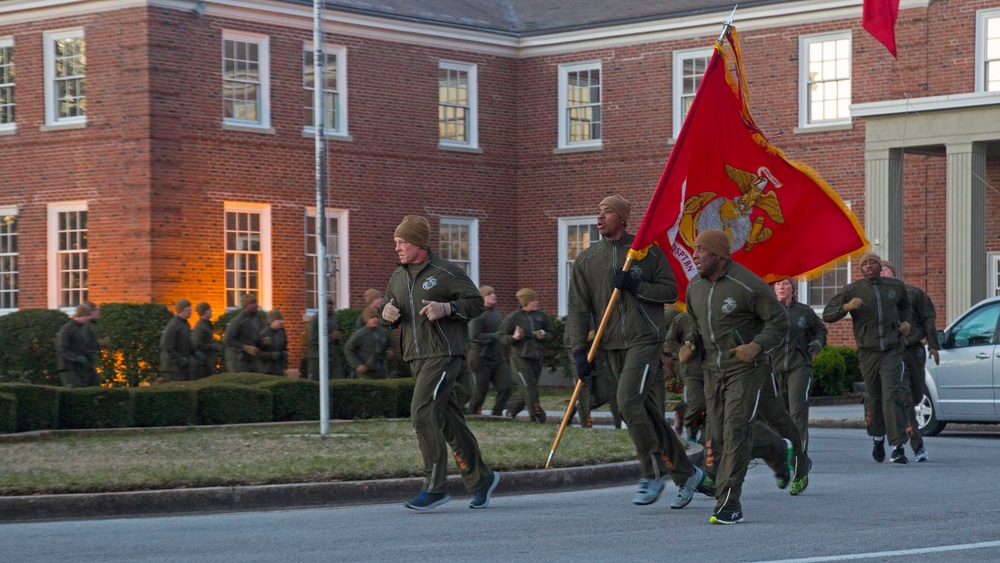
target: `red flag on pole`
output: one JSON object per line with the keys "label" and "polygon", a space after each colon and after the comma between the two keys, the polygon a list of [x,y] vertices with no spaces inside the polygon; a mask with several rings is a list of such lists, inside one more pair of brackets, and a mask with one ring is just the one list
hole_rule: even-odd
{"label": "red flag on pole", "polygon": [[899,0],[863,0],[863,28],[886,47],[893,56],[897,57],[894,28],[898,16]]}
{"label": "red flag on pole", "polygon": [[[726,33],[735,59],[730,61],[721,45],[717,45],[634,241],[629,256],[639,260],[651,244],[657,243],[670,257],[682,302],[689,280],[698,274],[691,258],[694,240],[700,230],[718,228],[727,231],[732,237],[732,258],[768,281],[786,278],[808,279],[865,252],[869,245],[856,218],[828,184],[807,165],[792,162],[766,140],[749,113],[746,85],[735,28]],[[736,65],[736,77],[729,72],[730,62]]]}

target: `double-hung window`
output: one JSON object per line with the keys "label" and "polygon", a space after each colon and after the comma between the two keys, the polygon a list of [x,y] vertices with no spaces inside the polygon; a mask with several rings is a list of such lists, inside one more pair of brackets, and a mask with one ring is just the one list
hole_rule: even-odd
{"label": "double-hung window", "polygon": [[479,286],[478,257],[478,219],[455,217],[440,217],[440,255],[461,267],[475,284]]}
{"label": "double-hung window", "polygon": [[[346,308],[350,306],[349,300],[348,211],[344,210],[328,209],[324,214],[326,223],[325,274],[327,285],[327,294],[334,302],[337,308]],[[305,220],[305,249],[306,269],[305,273],[307,314],[315,314],[320,301],[319,294],[318,260],[316,230],[316,209],[307,209]]]}
{"label": "double-hung window", "polygon": [[18,215],[16,207],[0,207],[0,315],[18,310],[18,227],[17,223]]}
{"label": "double-hung window", "polygon": [[84,34],[82,29],[43,32],[43,68],[45,84],[45,122],[46,126],[77,125],[86,123],[87,100],[85,95],[86,61],[86,52]]}
{"label": "double-hung window", "polygon": [[86,202],[49,203],[47,210],[48,218],[48,263],[49,285],[48,299],[50,308],[58,308],[68,312],[78,305],[88,301],[88,210]]}
{"label": "double-hung window", "polygon": [[558,147],[562,149],[578,147],[602,147],[602,108],[601,65],[600,61],[586,62],[560,65],[558,69],[558,106],[559,110],[558,123],[559,128]]}
{"label": "double-hung window", "polygon": [[16,128],[15,121],[15,104],[14,97],[15,77],[14,54],[14,42],[12,38],[0,38],[0,134],[12,131]]}
{"label": "double-hung window", "polygon": [[975,70],[975,92],[1000,92],[1000,9],[995,8],[977,11]]}
{"label": "double-hung window", "polygon": [[841,32],[821,34],[799,37],[799,126],[804,128],[831,125],[849,124],[851,119],[849,109],[851,102],[851,52],[852,47],[851,32]]}
{"label": "double-hung window", "polygon": [[270,129],[269,70],[269,41],[267,36],[240,32],[224,31],[222,44],[223,110],[223,124],[228,125],[266,129]]}
{"label": "double-hung window", "polygon": [[[347,53],[345,47],[324,46],[323,73],[323,87],[324,129],[327,136],[347,137],[348,133],[347,108],[347,72],[346,61]],[[314,111],[315,78],[314,51],[311,45],[304,45],[303,57],[304,121],[305,126],[304,133],[311,135],[315,134]]]}
{"label": "double-hung window", "polygon": [[675,51],[673,57],[673,138],[677,139],[684,121],[686,118],[705,73],[709,62],[713,53],[713,49],[693,49],[695,50]]}
{"label": "double-hung window", "polygon": [[271,251],[270,231],[271,219],[270,206],[265,204],[225,202],[224,223],[225,253],[225,300],[227,309],[239,307],[239,302],[242,295],[251,294],[257,298],[260,306],[265,309],[270,309]]}
{"label": "double-hung window", "polygon": [[478,140],[477,121],[478,117],[477,102],[477,65],[466,63],[440,61],[438,70],[439,80],[439,145],[444,148],[455,147],[478,148]]}
{"label": "double-hung window", "polygon": [[558,219],[558,265],[558,316],[562,317],[568,314],[568,301],[570,282],[575,261],[577,256],[592,245],[597,243],[601,238],[596,224],[597,216],[582,217],[564,218]]}

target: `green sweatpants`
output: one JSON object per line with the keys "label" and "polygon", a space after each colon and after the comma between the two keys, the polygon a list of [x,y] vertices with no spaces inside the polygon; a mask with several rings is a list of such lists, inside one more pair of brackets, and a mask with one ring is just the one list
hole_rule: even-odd
{"label": "green sweatpants", "polygon": [[704,377],[700,361],[695,363],[682,364],[679,371],[684,387],[684,396],[685,409],[683,419],[684,426],[688,428],[690,432],[697,432],[701,429],[702,437],[706,434],[703,428],[705,419],[705,402]]}
{"label": "green sweatpants", "polygon": [[747,364],[745,368],[724,373],[718,372],[704,365],[707,429],[710,438],[706,441],[706,469],[714,475],[717,488],[715,511],[742,511],[740,499],[754,441],[753,423],[763,380],[770,367],[768,363],[759,360],[754,364]]}
{"label": "green sweatpants", "polygon": [[411,405],[411,419],[417,435],[418,443],[424,462],[426,475],[422,490],[432,493],[444,492],[447,475],[448,446],[450,446],[466,488],[471,492],[488,482],[492,477],[492,471],[483,461],[477,440],[468,428],[454,392],[454,385],[464,360],[461,356],[443,356],[408,362],[415,384]]}
{"label": "green sweatpants", "polygon": [[811,365],[804,365],[789,371],[775,371],[775,375],[780,392],[784,398],[784,403],[788,413],[797,427],[804,451],[808,451],[808,437],[809,403],[813,373]]}
{"label": "green sweatpants", "polygon": [[857,354],[863,378],[866,385],[865,405],[865,417],[868,435],[874,437],[887,436],[891,446],[903,445],[909,438],[906,431],[907,424],[906,396],[908,392],[904,378],[902,350],[894,350],[883,352],[863,348],[858,350]]}
{"label": "green sweatpants", "polygon": [[492,383],[496,391],[496,396],[492,410],[492,416],[500,416],[513,392],[510,371],[505,358],[483,361],[478,359],[469,363],[472,373],[472,387],[469,408],[469,413],[481,414],[489,387]]}
{"label": "green sweatpants", "polygon": [[906,400],[907,424],[906,431],[910,438],[910,444],[915,453],[924,446],[923,441],[916,418],[915,406],[919,404],[927,392],[925,378],[926,352],[922,343],[905,347],[903,354],[905,382],[908,393],[903,393]]}
{"label": "green sweatpants", "polygon": [[[694,468],[677,436],[664,417],[663,409],[664,383],[660,367],[661,345],[656,343],[633,346],[623,350],[609,350],[608,355],[609,364],[618,382],[617,399],[621,415],[628,427],[629,434],[636,448],[641,478],[659,478],[668,472],[676,484],[681,485],[693,474]],[[657,392],[657,385],[661,391]]]}
{"label": "green sweatpants", "polygon": [[525,358],[511,353],[510,360],[514,379],[520,392],[518,395],[514,396],[508,406],[509,412],[515,416],[522,410],[527,408],[530,419],[539,423],[546,421],[546,414],[541,408],[539,400],[538,383],[541,373],[541,361]]}
{"label": "green sweatpants", "polygon": [[758,419],[776,433],[781,450],[780,456],[774,459],[769,459],[765,456],[753,456],[763,458],[776,473],[785,465],[785,446],[782,438],[788,439],[792,444],[794,457],[793,461],[794,477],[798,478],[807,474],[811,464],[806,454],[796,423],[786,409],[784,399],[779,387],[775,374],[771,373],[766,375],[758,405]]}

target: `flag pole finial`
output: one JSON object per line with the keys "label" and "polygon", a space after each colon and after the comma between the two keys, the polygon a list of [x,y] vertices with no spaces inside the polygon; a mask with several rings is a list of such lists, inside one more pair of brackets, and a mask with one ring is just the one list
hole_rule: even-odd
{"label": "flag pole finial", "polygon": [[733,9],[728,19],[724,23],[724,28],[718,39],[717,44],[721,46],[724,38],[728,31],[731,26],[735,16],[736,9],[738,8],[738,4],[736,4]]}

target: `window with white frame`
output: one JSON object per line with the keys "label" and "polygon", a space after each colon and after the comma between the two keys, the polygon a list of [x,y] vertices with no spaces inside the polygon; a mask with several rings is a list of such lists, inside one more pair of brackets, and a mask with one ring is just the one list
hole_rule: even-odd
{"label": "window with white frame", "polygon": [[[328,296],[332,298],[337,308],[349,308],[348,211],[329,209],[325,212],[326,232],[326,279]],[[318,309],[319,297],[318,283],[319,279],[317,274],[318,264],[316,222],[316,209],[306,210],[305,233],[305,247],[306,269],[305,276],[307,313],[312,314]]]}
{"label": "window with white frame", "polygon": [[237,32],[224,31],[222,49],[223,97],[223,115],[225,124],[242,126],[270,128],[269,97],[269,40],[267,36]]}
{"label": "window with white frame", "polygon": [[265,309],[270,309],[271,246],[270,241],[270,206],[265,204],[233,203],[226,202],[225,207],[224,230],[225,244],[225,297],[227,309],[239,307],[240,297],[245,294],[251,294],[257,297],[260,306]]}
{"label": "window with white frame", "polygon": [[15,77],[14,54],[14,43],[12,38],[0,38],[0,130],[13,129],[15,122],[15,106],[14,97]]}
{"label": "window with white frame", "polygon": [[799,283],[797,299],[800,302],[816,309],[821,309],[850,282],[850,261],[839,264],[819,277],[809,281]]}
{"label": "window with white frame", "polygon": [[799,46],[799,126],[803,127],[850,123],[849,107],[851,102],[851,31],[842,32],[805,36],[800,37]]}
{"label": "window with white frame", "polygon": [[88,300],[88,213],[86,201],[48,204],[48,245],[49,299],[49,308],[59,308],[67,311]]}
{"label": "window with white frame", "polygon": [[440,217],[439,255],[461,267],[475,284],[479,286],[478,263],[478,219],[454,217]]}
{"label": "window with white frame", "polygon": [[[348,132],[347,121],[347,92],[346,47],[324,46],[323,73],[323,86],[324,128],[327,135],[347,136]],[[304,119],[306,133],[315,133],[314,113],[315,74],[314,59],[314,51],[311,45],[304,45],[303,57]]]}
{"label": "window with white frame", "polygon": [[1000,252],[988,253],[988,274],[989,278],[988,283],[988,296],[1000,296]]}
{"label": "window with white frame", "polygon": [[43,68],[45,80],[45,125],[85,123],[87,102],[85,95],[86,55],[84,33],[82,29],[43,32]]}
{"label": "window with white frame", "polygon": [[562,317],[568,314],[568,301],[570,282],[572,275],[573,266],[578,255],[601,239],[596,223],[597,216],[588,216],[586,217],[562,218],[558,219],[558,261],[559,265],[558,276],[558,316]]}
{"label": "window with white frame", "polygon": [[559,148],[601,146],[602,141],[601,72],[601,61],[596,61],[560,65],[558,69],[559,122]]}
{"label": "window with white frame", "polygon": [[977,11],[976,44],[975,92],[1000,92],[1000,9],[995,8]]}
{"label": "window with white frame", "polygon": [[674,51],[673,59],[673,138],[676,139],[686,118],[705,73],[714,50],[702,48],[682,51]]}
{"label": "window with white frame", "polygon": [[18,215],[16,207],[0,207],[0,314],[18,310],[18,237],[17,224]]}
{"label": "window with white frame", "polygon": [[443,146],[453,146],[478,148],[477,115],[477,64],[439,61],[439,143]]}

